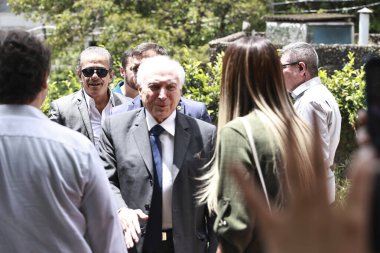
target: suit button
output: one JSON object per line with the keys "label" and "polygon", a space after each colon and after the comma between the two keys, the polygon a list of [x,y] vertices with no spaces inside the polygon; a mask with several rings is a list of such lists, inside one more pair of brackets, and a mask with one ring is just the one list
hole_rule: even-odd
{"label": "suit button", "polygon": [[153,180],[151,179],[149,179],[149,182],[152,187],[153,185]]}
{"label": "suit button", "polygon": [[149,211],[150,209],[150,205],[149,204],[145,204],[145,206],[144,206],[146,211]]}

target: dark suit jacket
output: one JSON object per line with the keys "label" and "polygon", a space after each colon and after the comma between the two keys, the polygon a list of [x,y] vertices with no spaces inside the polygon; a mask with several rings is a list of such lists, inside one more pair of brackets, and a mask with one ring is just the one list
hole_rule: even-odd
{"label": "dark suit jacket", "polygon": [[[192,117],[202,120],[206,122],[211,123],[211,119],[209,115],[205,104],[200,102],[195,101],[181,97],[181,98],[177,107],[177,111],[189,116]],[[127,104],[116,106],[111,110],[111,114],[114,115],[119,113],[137,109],[143,106],[142,104],[141,97],[137,96],[133,99],[132,104],[127,105]]]}
{"label": "dark suit jacket", "polygon": [[[205,205],[198,206],[194,196],[200,183],[199,177],[207,170],[202,167],[212,158],[216,129],[213,125],[182,114],[178,112],[175,121],[174,153],[173,164],[179,171],[173,183],[172,204],[172,211],[173,237],[175,252],[186,253],[202,253],[207,252],[209,238],[214,238],[212,230],[212,222],[209,216]],[[146,119],[145,108],[113,115],[107,119],[103,127],[103,134],[101,138],[99,153],[105,167],[117,201],[118,208],[125,207],[142,210],[149,215],[149,209],[151,202],[153,187],[153,161]],[[144,235],[138,243],[130,252],[141,252],[144,241]],[[141,225],[144,232],[146,223]],[[215,240],[210,244],[215,245]]]}
{"label": "dark suit jacket", "polygon": [[[95,144],[94,136],[89,115],[86,101],[85,100],[84,90],[82,89],[67,96],[58,99],[53,101],[50,105],[49,118],[54,121],[62,125],[79,132],[86,136]],[[111,106],[117,106],[123,104],[129,104],[132,102],[131,99],[117,93],[113,93],[114,99],[114,104]]]}

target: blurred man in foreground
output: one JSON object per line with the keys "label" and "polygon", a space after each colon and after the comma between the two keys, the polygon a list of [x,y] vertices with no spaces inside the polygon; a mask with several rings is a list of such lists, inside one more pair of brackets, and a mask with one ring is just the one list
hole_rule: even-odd
{"label": "blurred man in foreground", "polygon": [[51,122],[39,109],[46,97],[48,89],[47,81],[50,67],[50,51],[38,40],[27,32],[19,31],[0,31],[0,203],[0,252],[79,252],[83,253],[98,252],[126,252],[119,221],[103,168],[94,147],[90,141],[81,134]]}

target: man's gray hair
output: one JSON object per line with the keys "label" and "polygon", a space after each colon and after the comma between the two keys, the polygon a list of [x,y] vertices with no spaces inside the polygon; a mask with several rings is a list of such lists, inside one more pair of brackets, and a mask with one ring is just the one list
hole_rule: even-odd
{"label": "man's gray hair", "polygon": [[304,62],[306,65],[311,77],[315,77],[318,76],[318,56],[313,46],[305,42],[295,42],[297,43],[292,43],[283,47],[281,51],[282,51],[282,55],[286,55],[289,59],[289,62],[293,63],[294,62]]}
{"label": "man's gray hair", "polygon": [[102,55],[106,56],[109,60],[109,69],[113,70],[113,60],[112,56],[108,50],[106,48],[102,47],[95,46],[91,46],[82,51],[80,55],[79,54],[77,69],[79,72],[81,69],[82,57],[85,55],[93,54]]}
{"label": "man's gray hair", "polygon": [[138,70],[137,75],[137,84],[141,86],[146,78],[152,73],[152,70],[169,70],[173,72],[178,78],[179,82],[179,85],[182,87],[185,82],[185,72],[183,68],[180,63],[175,60],[174,60],[167,56],[161,55],[157,55],[159,56],[150,57],[143,60]]}

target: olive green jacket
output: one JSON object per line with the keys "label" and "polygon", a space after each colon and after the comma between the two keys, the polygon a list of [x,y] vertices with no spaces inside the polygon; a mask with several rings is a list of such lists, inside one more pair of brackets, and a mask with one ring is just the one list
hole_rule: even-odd
{"label": "olive green jacket", "polygon": [[[214,225],[214,229],[222,246],[224,253],[235,253],[244,252],[257,253],[264,252],[260,249],[260,245],[254,222],[250,221],[247,211],[243,203],[239,189],[236,185],[229,170],[236,164],[255,178],[257,186],[261,187],[248,138],[241,119],[237,118],[228,123],[220,131],[218,147],[217,153],[218,165],[220,173],[220,182],[218,190],[218,196],[217,217]],[[276,146],[272,141],[273,137],[269,130],[255,112],[246,116],[251,126],[260,164],[262,170],[268,193],[270,199],[275,202],[279,199],[279,183],[278,176],[280,173],[274,169],[274,164],[280,161],[276,158],[278,152]]]}

